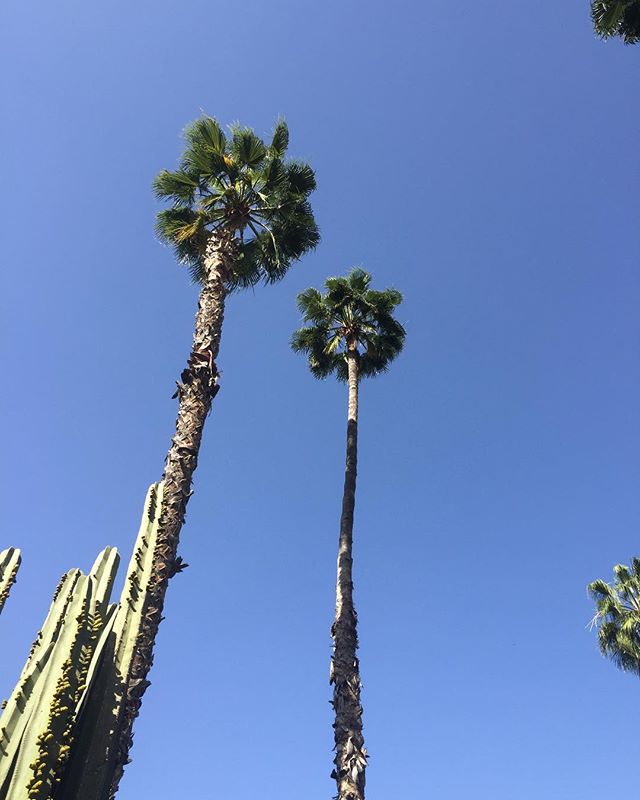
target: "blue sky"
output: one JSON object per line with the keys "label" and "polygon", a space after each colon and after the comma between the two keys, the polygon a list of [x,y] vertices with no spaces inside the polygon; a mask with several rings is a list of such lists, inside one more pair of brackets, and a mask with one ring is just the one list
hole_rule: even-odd
{"label": "blue sky", "polygon": [[127,561],[147,486],[160,475],[175,416],[174,386],[189,349],[197,291],[153,234],[152,177],[177,163],[182,127],[204,110],[226,124],[238,120],[266,136],[280,113],[290,122],[292,154],[311,161],[320,185],[313,199],[324,242],[277,286],[235,296],[229,302],[220,359],[223,386],[207,426],[181,550],[191,567],[171,584],[156,659],[120,798],[321,799],[333,796],[328,668],[346,411],[344,386],[314,381],[287,343],[298,322],[295,293],[359,263],[373,273],[378,288],[394,285],[406,295],[398,314],[409,332],[405,351],[388,375],[362,385],[355,565],[369,767],[368,797],[592,800],[628,789],[629,772],[610,766],[636,762],[640,684],[602,659],[586,626],[593,612],[584,585],[640,552],[638,189],[638,49],[593,38],[586,0],[522,3],[247,0],[240,5],[199,0],[55,4],[6,0],[0,11],[0,62],[4,102],[2,219],[4,223],[1,354],[6,385],[0,400],[4,429],[2,545],[23,548],[22,573],[1,621],[0,696],[9,694],[61,573],[75,565],[87,569],[101,548],[115,544]]}

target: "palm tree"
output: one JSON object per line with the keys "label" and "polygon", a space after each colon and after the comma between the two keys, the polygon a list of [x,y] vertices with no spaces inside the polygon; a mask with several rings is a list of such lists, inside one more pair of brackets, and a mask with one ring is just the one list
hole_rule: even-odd
{"label": "palm tree", "polygon": [[385,370],[403,348],[405,330],[393,317],[393,311],[402,300],[401,294],[392,288],[381,292],[370,289],[371,275],[356,267],[345,277],[333,277],[326,281],[324,295],[312,287],[298,296],[298,307],[308,325],[295,332],[292,341],[293,351],[306,353],[311,373],[320,380],[334,372],[340,381],[348,382],[348,414],[345,475],[338,551],[335,619],[331,631],[333,642],[330,678],[333,689],[335,754],[333,775],[338,787],[337,800],[364,800],[367,755],[362,732],[361,686],[358,659],[357,618],[353,600],[352,546],[357,464],[358,389],[360,378],[375,376]]}
{"label": "palm tree", "polygon": [[600,579],[589,584],[588,591],[596,602],[597,610],[592,622],[592,626],[597,625],[600,649],[603,654],[614,662],[618,668],[640,675],[640,559],[634,557],[630,568],[619,564],[614,567],[614,580],[613,586]]}
{"label": "palm tree", "polygon": [[179,398],[176,429],[164,468],[164,495],[150,593],[141,633],[133,659],[128,690],[126,721],[120,741],[121,765],[111,790],[115,794],[132,742],[131,731],[146,685],[169,579],[184,566],[177,554],[179,536],[184,520],[205,421],[219,387],[217,363],[226,297],[229,293],[261,282],[274,283],[284,276],[292,263],[319,244],[319,234],[308,199],[316,184],[313,169],[304,162],[285,159],[290,134],[284,120],[277,123],[270,144],[266,144],[249,128],[234,125],[228,139],[215,119],[204,115],[185,129],[186,146],[178,170],[160,172],[153,185],[157,198],[169,200],[172,205],[157,215],[158,238],[172,246],[179,261],[189,268],[192,278],[201,285],[192,349],[175,394]]}
{"label": "palm tree", "polygon": [[592,0],[591,7],[591,14],[596,34],[602,38],[621,37],[626,44],[633,44],[640,41],[640,0]]}

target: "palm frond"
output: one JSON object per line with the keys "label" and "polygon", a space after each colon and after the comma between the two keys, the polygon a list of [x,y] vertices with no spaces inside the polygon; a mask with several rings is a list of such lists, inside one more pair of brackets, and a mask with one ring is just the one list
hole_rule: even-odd
{"label": "palm frond", "polygon": [[588,592],[596,603],[596,613],[590,625],[598,627],[598,641],[601,652],[613,661],[620,669],[633,672],[640,675],[640,559],[633,558],[630,570],[626,565],[619,564],[614,566],[614,583],[610,584],[601,579],[595,580],[588,585]]}
{"label": "palm frond", "polygon": [[297,296],[297,306],[305,322],[311,322],[317,325],[321,323],[326,323],[330,320],[327,307],[320,292],[314,288],[309,288]]}
{"label": "palm frond", "polygon": [[[160,241],[172,246],[178,262],[189,267],[192,272],[198,273],[206,237],[204,220],[198,221],[198,213],[189,208],[183,207],[174,207],[158,213],[156,219],[156,233]],[[195,234],[190,238],[185,236],[185,230],[189,230]]]}
{"label": "palm frond", "polygon": [[640,42],[640,0],[592,0],[591,7],[591,16],[596,34],[602,38],[620,37],[627,44],[632,44]]}
{"label": "palm frond", "polygon": [[315,174],[311,167],[306,163],[301,161],[289,161],[286,167],[290,190],[295,193],[307,197],[310,193],[316,189],[316,181]]}
{"label": "palm frond", "polygon": [[256,167],[260,165],[268,152],[263,141],[249,128],[235,125],[232,129],[232,139],[230,147],[230,151],[233,158],[240,164],[247,167]]}
{"label": "palm frond", "polygon": [[226,138],[218,122],[214,118],[204,115],[185,127],[184,137],[188,144],[196,150],[203,149],[209,149],[223,156],[226,154]]}
{"label": "palm frond", "polygon": [[371,275],[360,267],[354,267],[347,277],[347,284],[351,292],[363,294],[367,291],[371,282]]}
{"label": "palm frond", "polygon": [[283,161],[278,157],[267,159],[263,168],[259,175],[260,189],[261,193],[268,197],[274,193],[286,190],[288,177]]}
{"label": "palm frond", "polygon": [[612,587],[602,579],[597,579],[589,584],[587,588],[589,595],[598,602],[605,599],[611,599],[615,597],[615,593]]}
{"label": "palm frond", "polygon": [[324,294],[311,287],[298,295],[297,304],[304,322],[309,324],[296,333],[291,343],[295,351],[307,353],[310,371],[319,378],[333,372],[339,380],[346,381],[348,374],[346,353],[355,346],[359,377],[372,377],[386,370],[402,349],[406,333],[401,324],[390,314],[402,299],[400,293],[392,289],[381,293],[370,289],[371,276],[362,268],[355,268],[346,276],[335,276],[326,279]]}
{"label": "palm frond", "polygon": [[195,194],[198,188],[198,182],[193,176],[183,170],[179,170],[172,172],[166,170],[162,170],[155,179],[153,183],[153,189],[157,199],[168,199],[172,200],[177,204],[191,205],[194,200]]}
{"label": "palm frond", "polygon": [[337,363],[343,359],[331,354],[326,351],[326,338],[324,332],[318,328],[307,327],[300,329],[293,334],[291,345],[294,352],[305,353],[308,358],[308,365],[311,372],[317,379],[324,379],[336,370]]}
{"label": "palm frond", "polygon": [[189,146],[184,151],[181,163],[181,169],[185,172],[196,175],[199,183],[205,185],[218,180],[229,173],[228,165],[223,155],[209,147]]}
{"label": "palm frond", "polygon": [[599,36],[606,38],[616,35],[624,14],[625,2],[621,0],[615,0],[615,2],[607,2],[607,0],[597,0],[592,2],[591,11],[594,26]]}
{"label": "palm frond", "polygon": [[272,138],[270,148],[274,156],[282,158],[287,150],[289,142],[289,132],[287,124],[283,119],[279,119],[276,124]]}

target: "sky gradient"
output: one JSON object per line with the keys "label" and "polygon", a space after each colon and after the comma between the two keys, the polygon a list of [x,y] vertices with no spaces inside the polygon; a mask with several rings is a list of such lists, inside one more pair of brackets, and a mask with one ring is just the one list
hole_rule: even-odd
{"label": "sky gradient", "polygon": [[585,585],[640,552],[638,181],[638,48],[594,39],[586,0],[523,3],[246,0],[240,5],[201,0],[88,3],[5,0],[0,11],[0,73],[4,98],[2,219],[4,224],[0,348],[5,384],[0,401],[4,435],[1,547],[20,546],[24,565],[0,622],[0,697],[9,695],[61,574],[75,565],[87,570],[102,547],[115,544],[127,562],[148,484],[160,477],[175,418],[174,386],[188,353],[198,290],[154,237],[153,176],[178,164],[183,126],[204,110],[226,124],[239,120],[266,137],[281,114],[291,126],[290,152],[314,165],[319,187],[312,200],[324,241],[278,285],[233,296],[228,304],[220,358],[222,387],[208,421],[180,551],[190,567],[171,583],[153,669],[119,799],[327,800],[333,793],[328,671],[346,420],[346,389],[335,381],[317,382],[289,348],[297,292],[359,264],[373,273],[376,289],[393,285],[406,295],[397,315],[407,329],[406,349],[387,375],[361,385],[359,478],[355,525],[355,585],[360,624],[368,799],[594,800],[627,792],[631,775],[610,765],[636,763],[640,683],[599,657]]}

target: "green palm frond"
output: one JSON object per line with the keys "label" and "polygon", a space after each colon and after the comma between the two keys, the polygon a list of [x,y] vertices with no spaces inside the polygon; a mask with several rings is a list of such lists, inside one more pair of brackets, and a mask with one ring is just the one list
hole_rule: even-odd
{"label": "green palm frond", "polygon": [[316,181],[314,172],[308,164],[300,161],[292,161],[287,164],[286,169],[287,177],[292,190],[293,191],[305,197],[316,189]]}
{"label": "green palm frond", "polygon": [[295,332],[292,338],[292,348],[295,352],[299,352],[307,355],[310,370],[316,378],[323,379],[327,377],[333,372],[335,368],[334,364],[335,360],[333,356],[327,353],[326,348],[326,336],[325,331],[319,328],[304,328]]}
{"label": "green palm frond", "polygon": [[259,282],[271,283],[281,279],[294,261],[317,246],[320,236],[308,198],[316,185],[313,170],[305,162],[284,160],[289,137],[287,125],[281,119],[276,125],[271,143],[268,147],[250,128],[232,125],[230,137],[226,137],[216,120],[204,116],[187,126],[184,135],[186,146],[177,171],[160,171],[153,185],[157,198],[171,201],[173,208],[159,212],[156,227],[160,239],[173,247],[178,259],[189,267],[195,281],[203,280],[203,253],[208,237],[220,229],[232,234],[236,242],[237,259],[227,281],[230,290],[252,286]]}
{"label": "green palm frond", "polygon": [[601,652],[615,663],[620,669],[640,674],[640,559],[634,558],[630,567],[620,564],[614,566],[614,581],[611,585],[601,579],[596,580],[589,584],[588,591],[596,604],[596,612],[591,625],[598,627],[598,639]]}
{"label": "green palm frond", "polygon": [[355,347],[359,376],[371,377],[387,370],[390,364],[402,350],[406,333],[402,325],[393,318],[392,312],[402,301],[402,295],[392,288],[382,292],[370,290],[371,276],[361,268],[355,268],[345,277],[330,277],[325,282],[325,293],[311,287],[297,296],[298,308],[306,325],[294,333],[291,344],[294,351],[306,353],[312,374],[321,379],[334,372],[339,380],[346,381],[348,376],[347,349]]}
{"label": "green palm frond", "polygon": [[185,128],[184,137],[188,144],[195,150],[202,149],[210,149],[222,155],[226,154],[226,138],[220,126],[216,120],[204,114],[202,117],[190,124]]}
{"label": "green palm frond", "polygon": [[592,0],[591,7],[591,14],[596,34],[602,38],[621,37],[626,44],[632,44],[640,42],[640,0]]}
{"label": "green palm frond", "polygon": [[205,188],[208,183],[214,182],[218,191],[226,184],[217,182],[222,178],[228,179],[232,174],[225,152],[213,147],[198,137],[191,137],[183,153],[180,165],[181,170],[195,177],[199,186]]}
{"label": "green palm frond", "polygon": [[182,169],[174,172],[166,170],[162,170],[153,182],[153,187],[155,195],[157,199],[170,199],[177,205],[184,205],[188,206],[192,204],[198,187],[198,180]]}
{"label": "green palm frond", "polygon": [[236,160],[238,164],[248,167],[257,167],[261,165],[267,154],[267,149],[264,143],[250,128],[238,126],[232,127],[232,138],[230,150],[232,157]]}
{"label": "green palm frond", "polygon": [[261,174],[262,184],[260,188],[260,194],[266,198],[272,193],[281,190],[286,192],[288,179],[286,169],[282,160],[277,156],[266,161]]}
{"label": "green palm frond", "polygon": [[629,570],[627,566],[622,564],[618,564],[613,567],[614,574],[616,578],[616,583],[622,584],[626,584],[630,579],[630,574]]}
{"label": "green palm frond", "polygon": [[289,143],[289,133],[287,124],[283,119],[279,119],[276,124],[272,138],[270,147],[273,154],[279,157],[282,157],[286,151]]}

